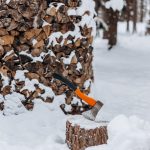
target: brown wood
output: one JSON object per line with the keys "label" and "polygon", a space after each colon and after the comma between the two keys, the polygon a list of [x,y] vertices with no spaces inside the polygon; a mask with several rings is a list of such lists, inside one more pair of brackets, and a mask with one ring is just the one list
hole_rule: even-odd
{"label": "brown wood", "polygon": [[107,142],[108,137],[107,130],[107,126],[108,122],[101,122],[97,123],[90,121],[87,120],[81,116],[76,116],[70,117],[72,118],[67,120],[69,121],[66,122],[66,142],[69,148],[69,149],[74,150],[85,150],[87,147],[100,145],[102,144],[106,144]]}
{"label": "brown wood", "polygon": [[[82,20],[82,16],[68,16],[68,9],[75,9],[82,4],[77,0],[52,0],[49,5],[43,0],[18,0],[20,1],[12,0],[8,4],[4,3],[7,1],[0,1],[0,5],[1,9],[0,14],[0,74],[6,77],[3,79],[0,75],[2,81],[8,77],[8,81],[4,86],[4,82],[0,82],[0,94],[4,96],[13,92],[19,93],[25,97],[25,101],[22,102],[27,109],[32,109],[34,106],[32,101],[37,97],[46,102],[53,102],[54,96],[50,94],[47,97],[43,96],[44,90],[36,85],[34,91],[24,88],[26,84],[26,81],[19,80],[15,78],[17,71],[26,71],[23,75],[30,81],[35,79],[40,84],[48,88],[52,89],[55,95],[65,94],[65,103],[63,100],[61,106],[71,105],[71,110],[67,111],[66,107],[62,107],[66,114],[79,114],[88,109],[90,107],[83,103],[79,105],[80,101],[74,104],[73,99],[76,95],[69,88],[61,82],[53,78],[52,75],[55,72],[60,73],[76,84],[87,94],[90,92],[90,83],[86,90],[84,83],[89,79],[93,80],[92,59],[92,46],[93,36],[91,35],[92,29],[86,25],[81,27],[78,23]],[[77,26],[82,36],[75,39],[75,34],[69,34],[74,32]],[[54,36],[53,41],[56,41],[50,43],[50,38]],[[56,37],[55,38],[54,33],[58,33],[61,35]],[[89,15],[88,9],[83,15]],[[80,63],[80,69],[77,68]]]}

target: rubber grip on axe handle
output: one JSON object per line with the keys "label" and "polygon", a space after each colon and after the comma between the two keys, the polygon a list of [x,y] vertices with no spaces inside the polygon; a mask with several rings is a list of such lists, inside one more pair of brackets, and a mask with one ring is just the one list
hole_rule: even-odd
{"label": "rubber grip on axe handle", "polygon": [[96,104],[96,100],[88,96],[81,92],[79,88],[78,89],[77,85],[74,84],[66,78],[59,74],[55,73],[54,72],[53,77],[63,82],[69,87],[73,90],[74,90],[77,96],[79,97],[91,106],[94,106]]}

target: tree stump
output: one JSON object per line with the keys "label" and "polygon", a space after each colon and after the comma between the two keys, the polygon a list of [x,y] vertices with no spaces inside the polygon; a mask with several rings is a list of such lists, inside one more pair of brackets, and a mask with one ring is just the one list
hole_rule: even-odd
{"label": "tree stump", "polygon": [[107,142],[108,137],[107,130],[107,126],[108,122],[106,121],[104,121],[96,122],[85,119],[83,116],[79,115],[75,115],[68,119],[66,123],[66,142],[68,146],[71,150],[85,150],[85,148],[92,146],[100,145],[102,144],[106,144]]}

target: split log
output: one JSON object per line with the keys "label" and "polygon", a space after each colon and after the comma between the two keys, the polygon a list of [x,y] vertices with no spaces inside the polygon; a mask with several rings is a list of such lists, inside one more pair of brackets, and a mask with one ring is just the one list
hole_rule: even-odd
{"label": "split log", "polygon": [[5,35],[5,36],[0,37],[0,45],[9,45],[13,44],[14,38],[14,37],[9,35]]}
{"label": "split log", "polygon": [[67,122],[66,123],[66,142],[68,146],[71,150],[85,150],[87,147],[100,145],[102,144],[106,144],[107,142],[108,137],[107,130],[107,126],[108,122],[104,121],[98,122],[90,121],[84,118],[83,116],[79,115],[80,116],[76,115],[74,116],[69,118]]}

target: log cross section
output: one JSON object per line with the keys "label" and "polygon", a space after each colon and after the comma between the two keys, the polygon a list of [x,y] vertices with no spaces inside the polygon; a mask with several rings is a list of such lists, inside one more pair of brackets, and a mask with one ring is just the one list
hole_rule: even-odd
{"label": "log cross section", "polygon": [[[107,123],[102,125],[99,122],[100,126],[98,127],[96,126],[95,128],[91,127],[91,129],[85,127],[84,129],[82,126],[83,125],[73,123],[69,120],[67,120],[66,125],[66,142],[68,146],[71,150],[85,150],[85,148],[92,146],[100,145],[102,144],[106,144],[107,142],[108,137],[107,130]],[[93,124],[95,124],[94,122]],[[98,124],[97,122],[96,124]]]}

